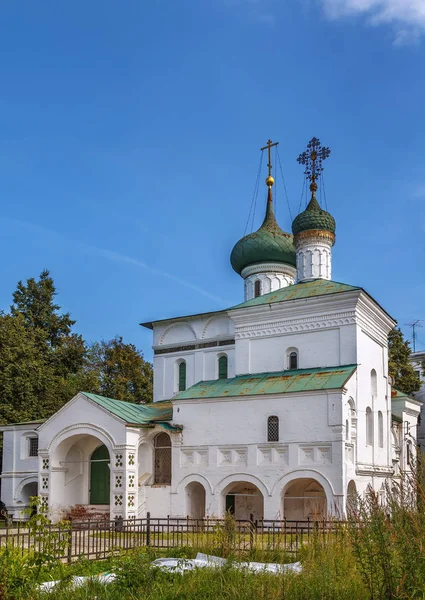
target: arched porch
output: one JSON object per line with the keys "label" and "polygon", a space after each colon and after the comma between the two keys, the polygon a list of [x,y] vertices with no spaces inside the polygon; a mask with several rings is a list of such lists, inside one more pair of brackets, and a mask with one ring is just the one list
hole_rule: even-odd
{"label": "arched porch", "polygon": [[251,514],[255,520],[260,520],[264,518],[264,496],[258,487],[253,483],[245,481],[233,481],[226,486],[221,493],[222,503],[222,512],[228,512],[235,516],[235,520],[249,520]]}
{"label": "arched porch", "polygon": [[204,519],[206,512],[206,491],[203,485],[197,481],[193,481],[185,487],[185,494],[186,512],[187,516],[197,519]]}
{"label": "arched porch", "polygon": [[286,485],[282,492],[282,512],[285,519],[289,521],[301,521],[309,519],[323,519],[327,517],[328,511],[326,494],[322,485],[316,480],[312,478],[300,478],[293,480]]}
{"label": "arched porch", "polygon": [[76,505],[96,506],[101,512],[109,512],[111,480],[110,474],[111,466],[111,452],[101,438],[91,434],[82,433],[72,435],[60,442],[51,453],[51,476],[49,495],[49,506],[58,509],[68,509]]}

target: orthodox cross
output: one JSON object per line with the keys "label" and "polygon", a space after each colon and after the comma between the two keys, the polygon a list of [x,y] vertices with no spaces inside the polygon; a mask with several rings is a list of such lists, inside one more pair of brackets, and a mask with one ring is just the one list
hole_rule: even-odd
{"label": "orthodox cross", "polygon": [[307,145],[307,150],[300,154],[297,160],[299,164],[305,165],[305,169],[304,173],[307,179],[311,181],[310,188],[313,193],[317,190],[317,185],[316,181],[322,173],[323,169],[322,162],[329,157],[331,152],[328,147],[322,147],[319,138],[313,137]]}
{"label": "orthodox cross", "polygon": [[261,151],[268,150],[268,170],[269,168],[268,176],[271,177],[272,166],[271,159],[271,148],[278,145],[280,143],[278,142],[273,143],[269,138],[265,147],[261,148]]}

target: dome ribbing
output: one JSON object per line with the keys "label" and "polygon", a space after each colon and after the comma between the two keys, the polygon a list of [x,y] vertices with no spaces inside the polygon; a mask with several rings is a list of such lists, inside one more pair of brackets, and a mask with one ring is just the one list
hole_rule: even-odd
{"label": "dome ribbing", "polygon": [[264,221],[259,230],[244,237],[236,243],[232,251],[230,259],[232,267],[240,275],[244,268],[248,266],[261,263],[274,262],[286,264],[292,267],[296,267],[296,254],[292,235],[281,230],[275,219],[272,199],[271,188],[269,188],[266,213]]}
{"label": "dome ribbing", "polygon": [[321,209],[320,205],[314,194],[313,195],[305,211],[301,212],[294,220],[292,224],[292,231],[294,235],[296,235],[302,232],[310,230],[319,230],[328,231],[333,234],[335,233],[336,225],[335,220],[331,214]]}

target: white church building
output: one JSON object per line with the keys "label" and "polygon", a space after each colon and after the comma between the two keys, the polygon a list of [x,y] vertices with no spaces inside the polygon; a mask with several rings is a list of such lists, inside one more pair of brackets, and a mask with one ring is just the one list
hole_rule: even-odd
{"label": "white church building", "polygon": [[137,405],[82,392],[44,422],[24,423],[0,427],[4,434],[2,498],[14,519],[22,518],[30,496],[38,495],[54,519],[78,509],[126,518],[177,516],[221,516],[229,510],[238,518],[303,520],[331,515],[343,516],[352,493],[363,494],[369,486],[381,493],[385,483],[409,468],[415,454],[417,421],[422,403],[392,389],[388,371],[388,334],[396,322],[362,287],[332,281],[332,251],[335,241],[335,219],[321,208],[316,197],[317,183],[328,150],[314,137],[300,159],[310,180],[311,201],[292,223],[292,235],[281,230],[274,217],[270,159],[265,217],[259,230],[240,239],[232,250],[231,265],[244,281],[244,302],[223,310],[144,323],[153,333],[154,367],[154,404]]}

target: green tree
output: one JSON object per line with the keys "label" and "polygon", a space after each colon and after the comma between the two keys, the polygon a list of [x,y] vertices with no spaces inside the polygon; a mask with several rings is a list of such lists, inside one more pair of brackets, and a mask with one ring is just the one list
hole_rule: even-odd
{"label": "green tree", "polygon": [[82,367],[86,351],[85,345],[81,336],[72,332],[72,328],[75,324],[69,313],[61,314],[59,305],[55,303],[56,290],[53,279],[47,269],[41,273],[38,281],[33,278],[28,279],[25,285],[20,280],[13,295],[13,303],[11,307],[11,315],[15,317],[19,316],[23,318],[26,328],[34,333],[39,350],[44,354],[46,362],[52,365],[58,376],[66,377],[69,373],[75,373]]}
{"label": "green tree", "polygon": [[44,355],[40,352],[38,332],[32,329],[28,329],[22,315],[0,314],[0,422],[5,424],[48,417],[58,407],[58,403],[63,402],[63,379],[58,377],[53,366],[46,361]]}
{"label": "green tree", "polygon": [[95,391],[100,394],[109,397],[130,402],[143,403],[152,401],[153,387],[153,373],[152,364],[144,359],[143,354],[132,344],[124,343],[122,337],[118,336],[110,340],[93,343],[88,350],[85,366],[79,381],[80,387],[86,391]]}
{"label": "green tree", "polygon": [[420,389],[420,380],[412,364],[409,360],[411,354],[411,350],[409,342],[405,340],[400,329],[396,328],[389,333],[389,373],[392,377],[394,381],[393,386],[396,389],[407,394],[412,394]]}

